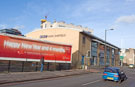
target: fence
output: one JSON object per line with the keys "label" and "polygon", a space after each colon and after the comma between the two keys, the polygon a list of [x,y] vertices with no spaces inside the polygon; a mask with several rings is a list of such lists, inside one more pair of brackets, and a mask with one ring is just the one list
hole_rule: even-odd
{"label": "fence", "polygon": [[[4,60],[0,60],[0,72],[29,72],[40,71],[41,66],[40,63],[41,62],[35,62],[21,61],[12,61],[8,60],[10,61]],[[63,70],[70,69],[70,67],[71,69],[70,64],[58,63],[53,63],[45,62],[44,65],[44,71],[50,71],[59,70]]]}

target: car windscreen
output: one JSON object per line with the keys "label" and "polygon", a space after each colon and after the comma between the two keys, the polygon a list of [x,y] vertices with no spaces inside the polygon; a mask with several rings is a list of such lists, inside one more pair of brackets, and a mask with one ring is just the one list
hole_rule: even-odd
{"label": "car windscreen", "polygon": [[106,68],[105,68],[104,72],[107,72],[116,73],[120,71],[118,69]]}

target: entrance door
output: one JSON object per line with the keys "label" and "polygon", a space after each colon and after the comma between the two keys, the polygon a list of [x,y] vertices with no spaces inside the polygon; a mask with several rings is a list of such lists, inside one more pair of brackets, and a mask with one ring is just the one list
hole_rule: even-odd
{"label": "entrance door", "polygon": [[96,56],[92,56],[91,60],[90,58],[91,62],[91,66],[92,65],[96,66],[97,64],[97,57]]}
{"label": "entrance door", "polygon": [[97,64],[97,57],[94,57],[94,66],[98,65]]}
{"label": "entrance door", "polygon": [[82,69],[84,69],[84,56],[82,56],[81,65],[82,65]]}

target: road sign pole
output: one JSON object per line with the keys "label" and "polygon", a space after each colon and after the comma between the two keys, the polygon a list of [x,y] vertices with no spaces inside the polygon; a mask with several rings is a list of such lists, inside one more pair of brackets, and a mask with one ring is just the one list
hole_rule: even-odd
{"label": "road sign pole", "polygon": [[120,56],[121,65],[120,63],[121,67],[123,66],[123,62],[124,56]]}
{"label": "road sign pole", "polygon": [[123,60],[121,60],[121,68],[123,65]]}

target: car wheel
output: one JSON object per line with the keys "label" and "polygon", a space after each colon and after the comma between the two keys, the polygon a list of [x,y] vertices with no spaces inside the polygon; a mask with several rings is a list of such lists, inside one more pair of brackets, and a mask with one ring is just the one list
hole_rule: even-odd
{"label": "car wheel", "polygon": [[118,83],[120,81],[115,81],[115,83]]}
{"label": "car wheel", "polygon": [[103,79],[103,81],[108,81],[105,79]]}

